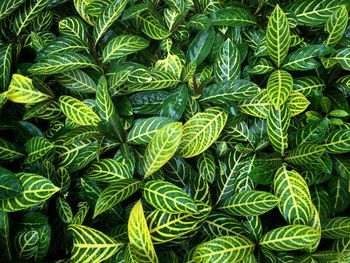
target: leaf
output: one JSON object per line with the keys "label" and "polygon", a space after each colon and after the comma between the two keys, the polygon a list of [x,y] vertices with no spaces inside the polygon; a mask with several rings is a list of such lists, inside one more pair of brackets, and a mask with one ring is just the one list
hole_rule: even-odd
{"label": "leaf", "polygon": [[15,145],[8,141],[0,138],[0,160],[10,160],[22,157],[24,154],[19,151]]}
{"label": "leaf", "polygon": [[[8,170],[0,166],[0,171],[1,175],[0,180],[0,190],[1,188],[0,195],[0,199],[7,199],[15,197],[21,194],[22,192],[22,187],[18,179],[15,174]],[[0,230],[1,228],[1,223],[0,225]],[[0,217],[1,219],[1,214]]]}
{"label": "leaf", "polygon": [[25,162],[29,164],[34,162],[42,158],[52,150],[55,146],[55,145],[43,137],[34,137],[32,138],[26,142],[25,146],[27,154]]}
{"label": "leaf", "polygon": [[264,58],[261,58],[253,67],[248,70],[249,73],[254,74],[265,74],[274,70],[273,64],[268,60]]}
{"label": "leaf", "polygon": [[179,56],[175,55],[173,55],[169,53],[166,58],[162,60],[158,60],[155,65],[153,69],[157,71],[162,71],[167,72],[175,76],[179,79],[180,79],[182,73],[183,63]]}
{"label": "leaf", "polygon": [[75,8],[79,15],[81,17],[88,23],[91,25],[94,25],[96,19],[88,14],[86,12],[88,2],[85,0],[73,0],[73,1]]}
{"label": "leaf", "polygon": [[95,206],[93,218],[101,214],[110,209],[130,196],[134,193],[140,188],[142,184],[140,181],[133,179],[120,179],[115,182],[102,191],[97,200]]}
{"label": "leaf", "polygon": [[215,32],[212,30],[207,30],[203,31],[199,31],[198,33],[189,46],[187,51],[186,58],[187,62],[197,63],[196,64],[197,66],[201,64],[206,58],[209,54],[213,46],[214,41],[215,37]]}
{"label": "leaf", "polygon": [[79,70],[72,70],[60,73],[56,75],[55,76],[55,80],[59,82],[60,84],[61,85],[68,89],[69,89],[74,92],[92,94],[96,93],[96,85],[94,81],[92,80],[90,76],[83,71],[78,69]]}
{"label": "leaf", "polygon": [[84,176],[87,179],[102,182],[114,184],[120,181],[118,180],[121,179],[127,179],[132,178],[132,175],[129,170],[127,166],[117,161],[117,160],[107,158],[98,161],[100,162],[96,162],[89,166],[89,168],[85,171]]}
{"label": "leaf", "polygon": [[212,212],[208,217],[205,222],[203,226],[203,229],[205,233],[208,237],[216,237],[229,236],[240,235],[244,233],[243,227],[239,221],[233,217],[225,214],[224,213]]}
{"label": "leaf", "polygon": [[211,183],[213,183],[215,179],[216,175],[216,167],[215,158],[213,154],[208,150],[199,155],[199,157],[197,161],[197,165],[199,172],[200,176],[201,176],[207,181]]}
{"label": "leaf", "polygon": [[278,207],[281,213],[285,219],[289,224],[298,225],[307,225],[311,219],[312,215],[312,203],[309,189],[305,181],[301,175],[294,170],[288,171],[286,166],[284,165],[277,170],[274,180],[274,190],[275,194],[280,200]]}
{"label": "leaf", "polygon": [[[49,1],[50,0],[39,0],[35,1],[28,1],[19,9],[18,10],[15,15],[12,24],[13,30],[17,37],[18,36],[19,36],[21,32],[25,29],[34,18],[39,15],[40,12],[45,8]],[[21,2],[23,1],[18,1]]]}
{"label": "leaf", "polygon": [[226,199],[224,203],[218,208],[231,215],[236,216],[254,216],[263,214],[274,208],[278,202],[278,198],[268,192],[252,190],[248,190],[234,194],[230,198]]}
{"label": "leaf", "polygon": [[288,105],[284,104],[277,108],[270,106],[270,110],[267,117],[267,133],[270,141],[275,150],[279,152],[283,157],[285,151],[288,147],[288,135],[287,131],[289,127],[290,123],[291,115]]}
{"label": "leaf", "polygon": [[198,211],[198,210],[193,200],[178,187],[168,182],[160,180],[153,180],[145,183],[143,187],[143,196],[147,202],[156,208],[164,212],[176,214],[179,213],[193,213]]}
{"label": "leaf", "polygon": [[295,71],[305,71],[315,69],[319,67],[320,65],[314,58],[334,53],[334,49],[326,45],[308,45],[297,50],[288,55],[283,64],[282,68],[286,70]]}
{"label": "leaf", "polygon": [[238,7],[226,7],[228,8],[214,10],[210,15],[212,25],[219,26],[248,26],[253,25],[257,22],[256,21],[255,17],[246,9]]}
{"label": "leaf", "polygon": [[52,97],[48,95],[41,92],[34,87],[32,79],[26,77],[19,74],[13,74],[12,77],[8,90],[5,94],[5,96],[7,99],[12,101],[16,103],[22,103],[33,104],[50,99]]}
{"label": "leaf", "polygon": [[321,157],[325,152],[325,148],[321,146],[313,144],[301,144],[288,153],[284,159],[287,162],[293,165],[294,165],[306,168],[306,167],[310,167],[310,165],[317,166],[319,162]]}
{"label": "leaf", "polygon": [[57,199],[57,203],[58,213],[59,217],[63,223],[68,223],[66,224],[72,223],[73,217],[73,213],[71,208],[69,204],[64,198],[60,197]]}
{"label": "leaf", "polygon": [[322,237],[325,238],[330,239],[345,238],[349,237],[350,225],[350,217],[346,217],[345,216],[341,217],[338,217],[330,218],[327,223],[323,226],[322,231]]}
{"label": "leaf", "polygon": [[39,233],[38,231],[33,229],[34,230],[27,231],[23,230],[17,233],[16,237],[15,238],[15,243],[17,248],[17,252],[20,256],[20,257],[24,259],[33,258],[36,252],[37,247],[39,240]]}
{"label": "leaf", "polygon": [[336,130],[332,132],[327,135],[322,146],[326,148],[326,151],[333,154],[337,154],[346,153],[350,151],[350,130],[348,129],[344,129],[342,130]]}
{"label": "leaf", "polygon": [[267,85],[267,91],[269,99],[272,104],[276,109],[286,102],[293,88],[293,79],[291,75],[287,72],[283,70],[277,70],[270,74]]}
{"label": "leaf", "polygon": [[327,39],[324,43],[330,46],[334,46],[340,41],[344,34],[346,30],[346,28],[348,21],[348,13],[345,5],[344,5],[337,8],[328,19],[325,25],[325,29],[329,34]]}
{"label": "leaf", "polygon": [[202,243],[196,247],[193,253],[192,257],[191,262],[217,262],[221,260],[229,262],[235,262],[243,260],[247,257],[253,252],[255,245],[252,241],[245,237],[236,235],[238,236],[229,236],[219,237],[206,242]]}
{"label": "leaf", "polygon": [[288,53],[288,48],[289,50],[291,40],[290,35],[290,31],[287,18],[285,14],[278,4],[276,5],[269,19],[266,31],[266,42],[267,52],[270,57],[273,61],[279,67],[281,66]]}
{"label": "leaf", "polygon": [[148,11],[138,14],[137,19],[140,21],[141,27],[142,32],[146,35],[152,39],[157,40],[162,40],[170,36],[172,34]]}
{"label": "leaf", "polygon": [[93,110],[92,110],[82,102],[70,96],[64,95],[59,98],[59,101],[60,107],[62,111],[67,117],[68,118],[75,123],[85,126],[97,126],[98,124],[101,120]]}
{"label": "leaf", "polygon": [[343,69],[350,71],[350,48],[346,48],[344,49],[338,50],[336,54],[332,58],[332,60],[336,61],[340,64]]}
{"label": "leaf", "polygon": [[324,118],[323,120],[312,122],[308,124],[304,127],[296,132],[294,136],[295,144],[296,145],[307,144],[305,143],[313,144],[317,144],[322,141],[326,134],[328,130],[329,126],[329,120],[325,119]]}
{"label": "leaf", "polygon": [[313,0],[309,1],[299,0],[291,4],[290,11],[295,14],[298,24],[303,25],[312,26],[316,26],[321,25],[327,21],[327,20],[338,7],[339,6],[346,3],[346,1],[338,0]]}
{"label": "leaf", "polygon": [[21,184],[22,188],[21,194],[13,198],[0,200],[0,210],[7,212],[13,212],[26,209],[41,203],[48,199],[59,190],[51,181],[42,176],[36,174],[28,173],[20,173],[16,175]]}
{"label": "leaf", "polygon": [[[10,45],[5,45],[0,47],[0,82],[2,89],[6,89],[7,88],[10,81],[11,74],[12,56],[12,51],[13,47],[12,44],[8,44]],[[0,19],[1,17],[1,5],[0,7]]]}
{"label": "leaf", "polygon": [[132,253],[136,260],[141,263],[144,262],[151,262],[158,263],[158,258],[152,243],[151,237],[144,214],[142,204],[140,199],[133,207],[131,211],[128,223],[128,231],[129,241],[132,248],[133,253]]}
{"label": "leaf", "polygon": [[153,71],[148,74],[150,78],[145,81],[139,76],[137,82],[134,84],[128,85],[127,89],[129,93],[134,92],[141,91],[156,90],[168,88],[177,85],[179,81],[176,76],[168,72],[158,71]]}
{"label": "leaf", "polygon": [[163,102],[160,112],[160,116],[165,117],[167,117],[173,119],[174,121],[178,121],[181,117],[185,109],[188,99],[189,93],[188,95],[188,90],[187,86],[183,85],[182,85],[170,92]]}
{"label": "leaf", "polygon": [[103,51],[103,62],[105,63],[108,61],[118,59],[139,51],[144,49],[148,47],[150,43],[149,41],[139,36],[127,35],[122,35],[114,38],[108,42]]}
{"label": "leaf", "polygon": [[66,52],[64,55],[60,54],[53,54],[38,61],[27,70],[32,74],[39,75],[51,75],[60,73],[68,71],[87,67],[98,68],[95,64],[90,57],[77,53]]}
{"label": "leaf", "polygon": [[179,155],[185,158],[189,158],[198,155],[208,149],[213,142],[218,138],[227,121],[227,113],[216,107],[212,107],[214,108],[209,108],[203,112],[196,114],[184,124],[183,129],[183,133],[179,147],[178,152]]}
{"label": "leaf", "polygon": [[240,66],[241,60],[240,62],[239,50],[235,45],[229,37],[222,45],[220,50],[215,61],[214,68],[214,75],[217,82],[229,80],[236,80],[240,78]]}
{"label": "leaf", "polygon": [[306,249],[313,245],[314,243],[318,242],[320,235],[319,231],[312,228],[312,227],[300,225],[290,225],[282,227],[276,228],[266,233],[261,239],[259,243],[261,247],[272,250],[279,251],[288,251],[297,250],[305,248]]}
{"label": "leaf", "polygon": [[73,262],[101,262],[113,256],[123,245],[122,243],[118,243],[114,240],[108,236],[101,232],[97,230],[83,225],[72,224],[68,226],[68,231],[72,233],[73,239],[73,246],[70,260]]}
{"label": "leaf", "polygon": [[[80,18],[76,17],[67,17],[64,19],[60,20],[58,26],[60,34],[65,36],[69,36],[80,39],[87,43],[88,38],[87,33],[87,28],[83,21]],[[76,2],[79,1],[83,1],[81,0],[75,0]]]}
{"label": "leaf", "polygon": [[248,80],[233,80],[231,81],[227,81],[215,84],[208,86],[203,90],[200,98],[200,102],[208,102],[212,103],[216,105],[233,105],[231,104],[238,101],[242,101],[248,99],[258,94],[260,90],[259,86],[252,82]]}
{"label": "leaf", "polygon": [[0,1],[0,20],[2,20],[9,16],[10,15],[22,5],[25,1],[26,0],[2,0],[4,1]]}
{"label": "leaf", "polygon": [[333,164],[336,172],[345,179],[350,180],[350,161],[347,159],[336,156],[333,156]]}
{"label": "leaf", "polygon": [[161,128],[153,137],[149,143],[143,157],[143,164],[144,178],[146,178],[152,174],[164,165],[175,153],[180,143],[181,137],[183,132],[182,123],[178,122],[173,122],[175,123],[170,123]]}

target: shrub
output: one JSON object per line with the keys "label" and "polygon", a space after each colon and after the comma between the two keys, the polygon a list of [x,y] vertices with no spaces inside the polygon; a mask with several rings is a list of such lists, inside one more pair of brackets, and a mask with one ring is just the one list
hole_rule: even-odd
{"label": "shrub", "polygon": [[350,37],[349,16],[350,4],[348,0],[246,1],[237,2],[204,0],[129,1],[125,0],[0,0],[0,9],[0,257],[6,262],[168,262],[350,262],[350,217],[349,213],[350,145],[349,99],[350,85]]}

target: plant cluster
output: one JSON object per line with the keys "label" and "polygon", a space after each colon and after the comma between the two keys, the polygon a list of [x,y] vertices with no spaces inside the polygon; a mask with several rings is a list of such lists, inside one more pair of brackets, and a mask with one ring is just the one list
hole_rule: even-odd
{"label": "plant cluster", "polygon": [[228,1],[200,0],[0,0],[0,262],[46,262],[207,263],[350,262],[350,124],[349,120],[350,68],[350,45],[349,0],[302,0],[292,1],[262,0]]}

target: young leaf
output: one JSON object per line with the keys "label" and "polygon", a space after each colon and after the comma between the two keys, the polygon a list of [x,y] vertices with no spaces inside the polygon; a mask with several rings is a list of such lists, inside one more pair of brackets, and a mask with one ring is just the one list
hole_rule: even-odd
{"label": "young leaf", "polygon": [[283,70],[277,70],[270,74],[267,85],[267,91],[269,99],[271,103],[276,109],[286,102],[293,88],[293,79],[291,75],[287,72]]}

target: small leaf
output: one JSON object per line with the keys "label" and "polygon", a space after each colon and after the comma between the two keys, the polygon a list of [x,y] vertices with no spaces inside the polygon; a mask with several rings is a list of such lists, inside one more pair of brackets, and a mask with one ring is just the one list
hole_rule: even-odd
{"label": "small leaf", "polygon": [[208,150],[199,155],[199,157],[197,161],[197,165],[199,172],[200,176],[201,176],[206,180],[211,183],[213,183],[215,179],[216,175],[216,169],[215,158],[211,151]]}
{"label": "small leaf", "polygon": [[59,217],[63,223],[67,223],[68,224],[72,222],[73,218],[73,213],[71,208],[69,204],[64,198],[60,197],[57,200],[57,205],[58,213]]}

